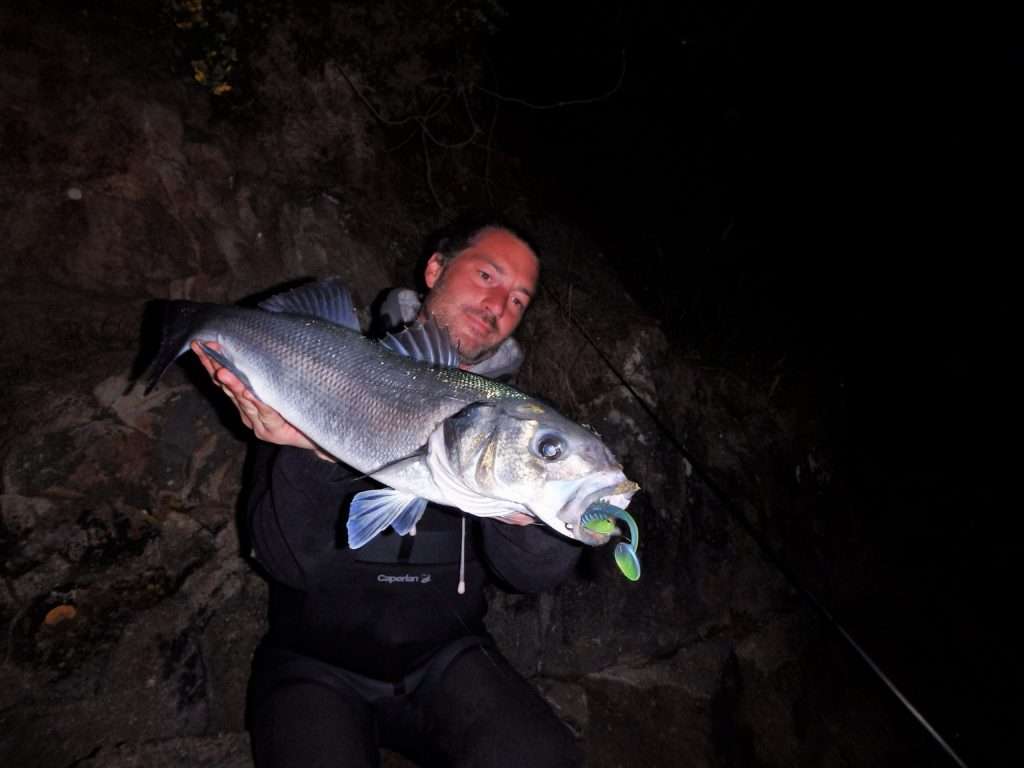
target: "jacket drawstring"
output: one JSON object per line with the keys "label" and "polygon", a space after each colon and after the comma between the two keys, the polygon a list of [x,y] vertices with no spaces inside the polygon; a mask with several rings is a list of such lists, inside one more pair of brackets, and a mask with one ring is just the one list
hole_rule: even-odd
{"label": "jacket drawstring", "polygon": [[464,514],[462,520],[461,544],[460,557],[460,573],[458,587],[457,591],[460,595],[465,593],[465,554],[466,532],[466,519]]}

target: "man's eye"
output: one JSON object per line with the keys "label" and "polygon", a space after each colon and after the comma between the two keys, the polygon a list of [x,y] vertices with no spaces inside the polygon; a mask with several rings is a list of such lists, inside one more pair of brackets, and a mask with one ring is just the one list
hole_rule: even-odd
{"label": "man's eye", "polygon": [[481,270],[479,270],[479,274],[482,280],[487,281],[491,280],[491,276],[488,272]]}

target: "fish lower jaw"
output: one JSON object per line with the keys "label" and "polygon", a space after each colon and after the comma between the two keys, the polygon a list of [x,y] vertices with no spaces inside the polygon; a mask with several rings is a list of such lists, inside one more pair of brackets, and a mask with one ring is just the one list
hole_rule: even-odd
{"label": "fish lower jaw", "polygon": [[581,525],[581,518],[584,512],[594,503],[602,502],[625,509],[628,505],[632,496],[640,488],[635,482],[624,479],[612,486],[605,486],[582,497],[569,505],[570,513],[566,516],[559,515],[559,519],[565,529],[564,534],[590,546],[599,546],[607,543],[614,534],[604,534],[589,530]]}

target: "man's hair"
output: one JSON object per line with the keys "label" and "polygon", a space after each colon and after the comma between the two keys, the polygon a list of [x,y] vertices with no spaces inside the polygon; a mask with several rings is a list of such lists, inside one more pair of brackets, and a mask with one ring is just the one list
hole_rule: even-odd
{"label": "man's hair", "polygon": [[507,231],[528,246],[540,263],[540,252],[534,238],[519,225],[510,221],[500,214],[492,211],[471,211],[461,216],[436,234],[432,251],[441,255],[442,263],[446,263],[456,255],[472,245],[481,232],[488,229],[498,229]]}

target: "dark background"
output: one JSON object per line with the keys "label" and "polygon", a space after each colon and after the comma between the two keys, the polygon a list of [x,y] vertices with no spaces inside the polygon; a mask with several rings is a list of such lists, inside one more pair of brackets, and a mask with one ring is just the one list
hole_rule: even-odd
{"label": "dark background", "polygon": [[[1013,727],[1011,698],[1021,677],[1012,623],[1018,546],[1008,502],[998,491],[1014,473],[1006,446],[1008,377],[1012,368],[1010,266],[1018,254],[1022,47],[999,22],[978,12],[858,7],[826,11],[761,3],[638,3],[517,4],[491,50],[493,90],[542,106],[593,97],[594,102],[541,110],[510,102],[502,123],[504,140],[551,182],[545,193],[600,237],[627,290],[653,313],[685,356],[733,370],[775,392],[775,403],[800,407],[837,449],[837,485],[819,513],[835,523],[829,545],[791,537],[780,542],[781,556],[950,741],[977,759]],[[815,567],[806,547],[822,547]]]}

